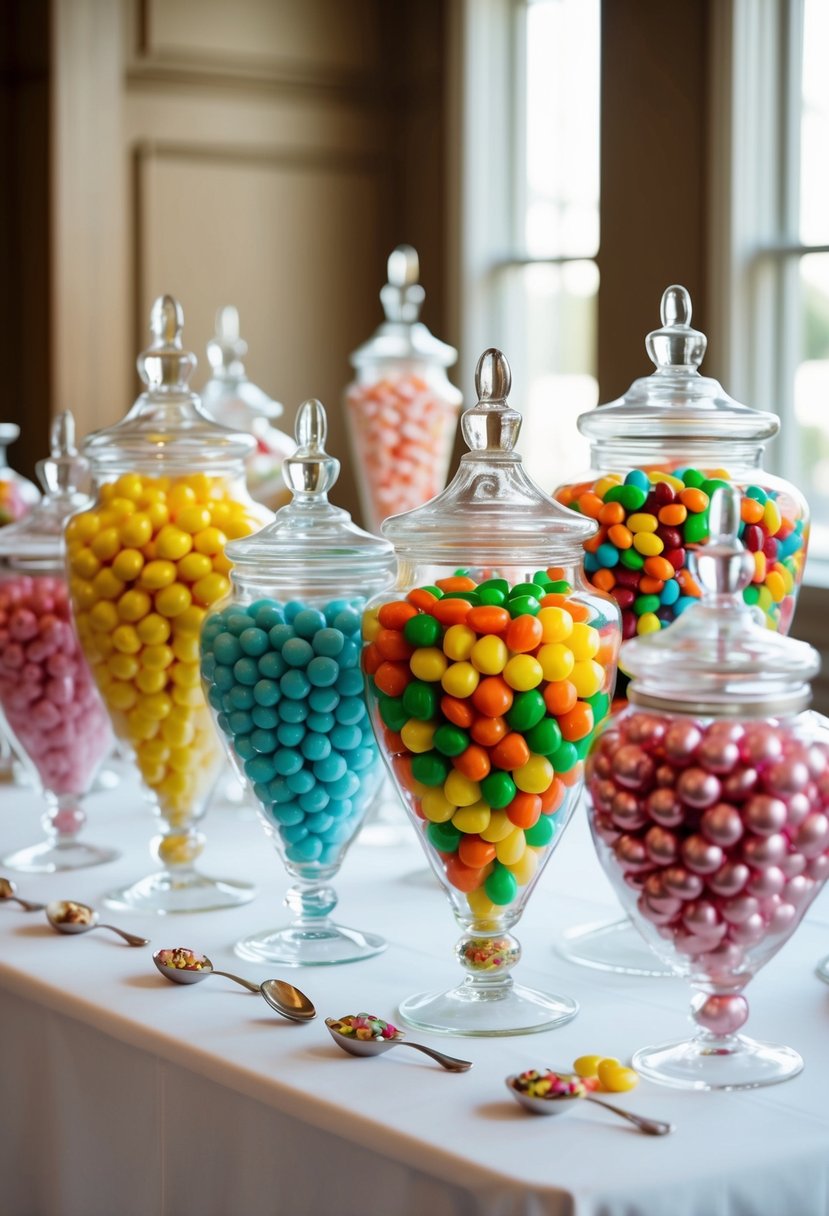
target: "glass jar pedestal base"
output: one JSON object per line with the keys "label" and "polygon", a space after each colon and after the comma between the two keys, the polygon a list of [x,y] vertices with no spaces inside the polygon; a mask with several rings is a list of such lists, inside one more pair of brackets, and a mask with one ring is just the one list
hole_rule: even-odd
{"label": "glass jar pedestal base", "polygon": [[117,859],[121,855],[118,851],[88,844],[78,840],[68,840],[58,843],[53,840],[45,840],[35,845],[21,849],[0,858],[1,867],[25,873],[53,873],[71,871],[108,863]]}
{"label": "glass jar pedestal base", "polygon": [[699,1090],[730,1090],[754,1088],[775,1084],[796,1076],[803,1068],[803,1059],[790,1047],[758,1041],[739,1034],[719,1037],[703,1033],[690,1040],[680,1040],[642,1049],[634,1054],[631,1064],[643,1077],[668,1086]]}
{"label": "glass jar pedestal base", "polygon": [[556,946],[557,952],[566,959],[579,965],[620,974],[653,978],[675,978],[675,974],[655,956],[627,916],[612,922],[578,926],[564,932],[562,939]]}
{"label": "glass jar pedestal base", "polygon": [[118,910],[162,915],[220,910],[246,904],[254,898],[256,890],[252,884],[209,877],[191,869],[181,871],[165,870],[151,874],[129,886],[109,891],[102,900],[106,907]]}
{"label": "glass jar pedestal base", "polygon": [[387,942],[380,936],[341,926],[327,919],[317,924],[300,925],[291,924],[279,929],[267,930],[241,940],[234,946],[235,954],[248,961],[274,963],[284,966],[322,966],[360,961],[374,956],[386,950]]}

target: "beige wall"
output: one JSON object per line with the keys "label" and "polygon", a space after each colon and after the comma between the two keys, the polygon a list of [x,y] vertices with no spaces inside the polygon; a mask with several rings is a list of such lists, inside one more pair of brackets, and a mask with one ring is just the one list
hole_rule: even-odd
{"label": "beige wall", "polygon": [[[339,397],[350,373],[347,355],[378,325],[386,255],[404,240],[418,245],[428,293],[425,320],[439,330],[443,315],[443,14],[440,0],[348,0],[83,0],[64,0],[54,5],[54,335],[53,408],[74,408],[82,433],[121,417],[136,393],[135,354],[146,342],[147,313],[155,295],[172,291],[184,304],[186,344],[199,355],[196,387],[206,378],[204,350],[218,306],[233,302],[240,311],[250,377],[286,405],[286,428],[303,398],[318,395],[329,408],[332,451],[346,458]],[[356,506],[351,470],[346,466],[335,498],[352,509]]]}

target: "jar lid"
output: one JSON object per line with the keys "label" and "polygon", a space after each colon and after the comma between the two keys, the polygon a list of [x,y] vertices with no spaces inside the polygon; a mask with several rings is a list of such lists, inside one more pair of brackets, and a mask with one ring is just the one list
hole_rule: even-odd
{"label": "jar lid", "polygon": [[214,337],[207,343],[207,355],[213,374],[201,390],[202,405],[209,416],[221,424],[250,431],[263,417],[269,421],[280,418],[284,407],[247,378],[243,361],[248,349],[246,341],[240,337],[239,312],[233,305],[221,307],[216,313]]}
{"label": "jar lid", "polygon": [[733,485],[715,490],[709,508],[710,540],[690,555],[703,595],[666,629],[626,641],[622,646],[619,666],[633,678],[627,694],[630,702],[679,712],[725,716],[761,716],[797,712],[811,703],[810,681],[820,668],[820,658],[814,647],[765,628],[757,611],[745,603],[741,593],[751,582],[755,567],[752,556],[739,541],[741,497]]}
{"label": "jar lid", "polygon": [[44,494],[22,519],[0,529],[0,558],[4,566],[25,568],[41,565],[60,566],[62,562],[64,530],[68,517],[91,506],[90,498],[78,488],[88,473],[88,462],[79,455],[75,443],[75,426],[72,412],[64,411],[54,418],[50,435],[50,456],[36,463],[36,471]]}
{"label": "jar lid", "polygon": [[91,434],[84,440],[83,449],[95,471],[128,472],[134,469],[191,472],[195,469],[211,469],[240,462],[254,449],[255,441],[249,436],[219,425],[206,414],[198,396],[187,385],[197,363],[196,356],[182,346],[183,311],[178,301],[171,296],[165,295],[156,299],[151,311],[150,326],[154,341],[137,359],[138,371],[147,388],[119,423]]}
{"label": "jar lid", "polygon": [[666,438],[700,442],[731,439],[761,443],[777,435],[781,423],[775,415],[753,409],[732,399],[716,379],[701,376],[698,369],[707,348],[707,336],[691,327],[692,307],[689,291],[679,285],[671,285],[664,291],[661,303],[662,327],[647,334],[646,349],[657,370],[648,376],[636,380],[621,398],[582,414],[577,421],[578,429],[592,441],[652,440]]}
{"label": "jar lid", "polygon": [[380,531],[392,541],[399,556],[435,563],[517,565],[525,562],[550,565],[583,561],[582,544],[599,530],[597,523],[559,504],[540,489],[525,471],[521,457],[514,449],[522,423],[521,415],[507,403],[512,378],[508,361],[501,351],[491,348],[482,353],[474,375],[478,404],[462,413],[461,430],[469,451],[462,456],[457,474],[443,492],[421,507],[386,519]]}
{"label": "jar lid", "polygon": [[453,365],[457,359],[456,349],[434,337],[426,326],[417,319],[426,294],[419,282],[419,262],[417,253],[410,245],[400,245],[390,254],[387,265],[388,281],[379,294],[386,318],[369,340],[352,353],[350,360],[354,367],[358,368],[375,361],[426,360],[445,367]]}
{"label": "jar lid", "polygon": [[325,409],[318,400],[310,399],[299,408],[296,421],[296,451],[283,462],[282,473],[293,500],[277,512],[273,521],[252,536],[233,541],[226,546],[227,556],[243,575],[257,569],[274,581],[299,582],[311,590],[315,582],[329,584],[339,578],[349,587],[378,580],[384,585],[391,581],[395,568],[394,554],[390,543],[359,529],[347,511],[330,503],[327,496],[339,476],[340,462],[325,451],[327,420]]}

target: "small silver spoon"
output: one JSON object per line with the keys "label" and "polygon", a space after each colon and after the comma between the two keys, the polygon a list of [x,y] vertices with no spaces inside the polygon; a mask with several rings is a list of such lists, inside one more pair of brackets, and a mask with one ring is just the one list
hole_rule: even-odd
{"label": "small silver spoon", "polygon": [[399,1037],[388,1039],[359,1039],[346,1035],[334,1028],[338,1019],[326,1018],[326,1025],[335,1043],[343,1050],[355,1056],[370,1056],[382,1054],[394,1047],[402,1045],[424,1053],[450,1072],[466,1072],[473,1066],[471,1062],[452,1057],[425,1045],[409,1041],[403,1037],[401,1032],[397,1032]]}
{"label": "small silver spoon", "polygon": [[17,902],[25,911],[30,912],[44,910],[46,905],[30,901],[23,899],[16,894],[17,890],[17,886],[13,881],[0,876],[0,900],[7,900]]}
{"label": "small silver spoon", "polygon": [[127,932],[112,925],[100,923],[98,912],[86,905],[75,901],[55,901],[48,904],[45,909],[47,918],[54,929],[63,934],[83,934],[98,928],[107,929],[117,934],[130,946],[145,946],[150,944],[149,940]]}
{"label": "small silver spoon", "polygon": [[201,966],[197,968],[179,968],[162,962],[160,956],[168,951],[155,951],[152,958],[160,973],[171,982],[187,985],[200,982],[212,974],[227,978],[253,993],[261,995],[274,1010],[290,1020],[300,1022],[311,1021],[316,1015],[316,1009],[308,997],[297,988],[289,983],[278,979],[268,979],[259,984],[225,971],[214,969],[212,962],[205,956],[189,951]]}
{"label": "small silver spoon", "polygon": [[627,1120],[645,1134],[659,1136],[670,1134],[675,1130],[674,1125],[634,1114],[612,1104],[589,1093],[582,1095],[562,1095],[548,1098],[529,1095],[516,1087],[517,1077],[512,1075],[506,1079],[507,1088],[518,1103],[533,1113],[552,1116],[570,1113],[581,1100],[590,1101]]}

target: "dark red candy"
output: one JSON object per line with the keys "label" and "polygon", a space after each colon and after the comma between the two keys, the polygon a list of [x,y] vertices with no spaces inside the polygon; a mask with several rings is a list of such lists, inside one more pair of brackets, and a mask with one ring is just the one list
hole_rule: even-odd
{"label": "dark red candy", "polygon": [[686,563],[686,553],[683,547],[668,548],[667,545],[661,556],[670,562],[676,571],[683,569]]}
{"label": "dark red candy", "polygon": [[669,505],[675,501],[675,492],[671,486],[666,482],[657,482],[653,489],[653,493],[659,506]]}
{"label": "dark red candy", "polygon": [[628,640],[636,636],[638,619],[635,613],[629,609],[622,612],[622,635],[624,640]]}
{"label": "dark red candy", "polygon": [[763,552],[766,558],[770,562],[777,560],[778,548],[778,542],[775,537],[771,536],[766,538],[763,547]]}
{"label": "dark red candy", "polygon": [[642,575],[642,571],[631,569],[620,565],[615,568],[614,573],[616,580],[616,584],[633,590],[637,589]]}
{"label": "dark red candy", "polygon": [[648,495],[644,504],[640,509],[639,513],[649,514],[655,516],[658,514],[659,506],[660,505],[656,494],[656,489],[654,486]]}
{"label": "dark red candy", "polygon": [[679,548],[682,544],[682,536],[678,529],[663,525],[661,525],[657,528],[656,535],[662,540],[666,550],[671,550]]}
{"label": "dark red candy", "polygon": [[611,594],[621,609],[625,609],[631,607],[636,597],[635,591],[627,587],[617,585],[612,589]]}
{"label": "dark red candy", "polygon": [[762,550],[765,539],[765,534],[759,525],[747,525],[744,531],[742,538],[743,544],[749,551],[754,552]]}

